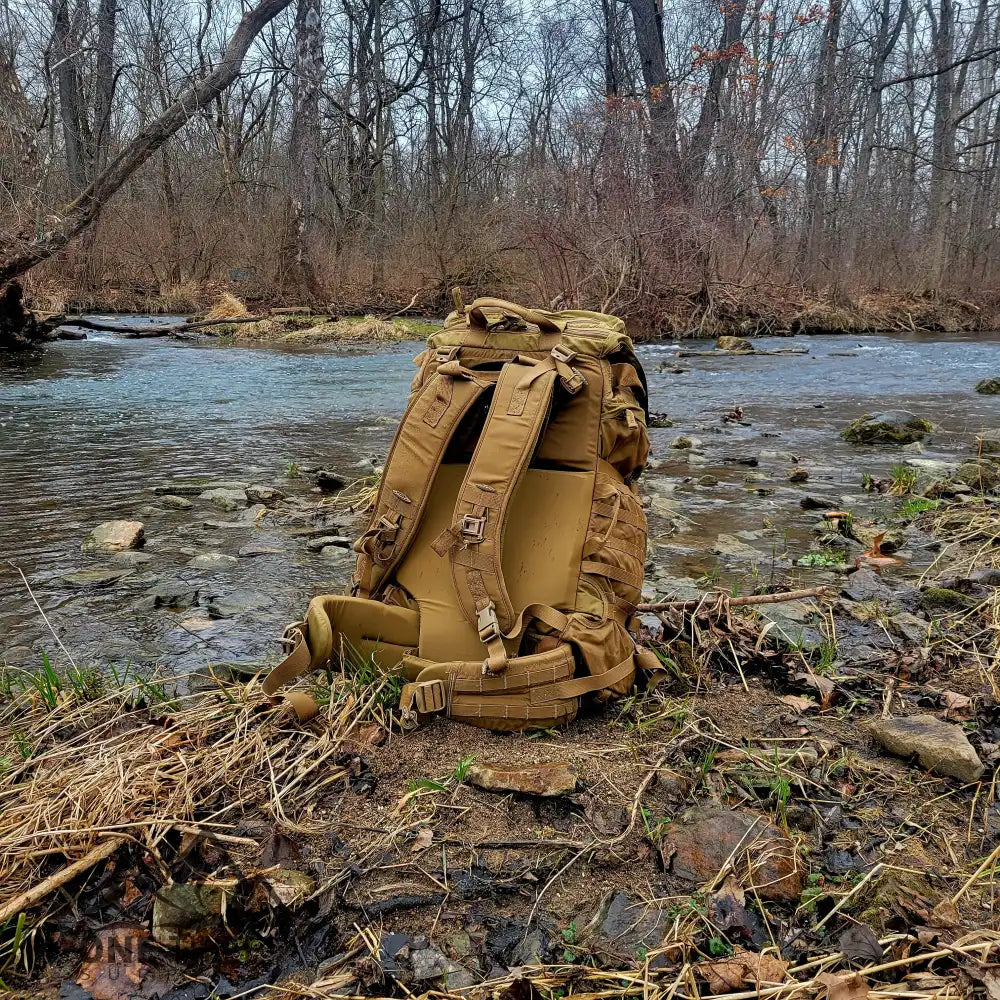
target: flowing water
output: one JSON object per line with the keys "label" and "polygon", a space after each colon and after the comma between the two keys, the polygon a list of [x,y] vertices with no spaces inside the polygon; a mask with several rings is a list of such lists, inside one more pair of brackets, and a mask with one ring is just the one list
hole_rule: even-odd
{"label": "flowing water", "polygon": [[[154,497],[153,488],[177,479],[233,480],[266,484],[314,500],[308,478],[288,479],[289,463],[361,475],[383,458],[408,391],[416,345],[406,344],[372,352],[328,350],[297,351],[127,339],[92,333],[87,341],[56,343],[36,354],[0,357],[0,659],[28,664],[57,646],[11,562],[23,569],[54,628],[77,660],[166,666],[179,670],[211,663],[245,661],[276,653],[273,636],[319,590],[344,584],[349,562],[308,552],[302,532],[272,524],[218,527],[235,519],[195,499],[192,510],[168,509]],[[781,527],[783,549],[805,552],[816,517],[798,506],[806,492],[859,505],[862,472],[884,476],[893,464],[914,456],[892,450],[849,447],[837,431],[859,414],[892,408],[909,408],[940,426],[921,458],[953,461],[968,452],[977,430],[1000,425],[1000,398],[975,394],[977,380],[1000,373],[1000,334],[983,337],[846,337],[758,340],[757,349],[804,346],[808,355],[678,358],[692,344],[651,344],[639,350],[651,382],[651,409],[668,414],[676,426],[652,431],[656,467],[647,481],[658,514],[651,525],[662,563],[672,576],[695,577],[713,570],[712,542],[718,534],[743,532],[754,542],[763,524]],[[82,569],[122,565],[110,557],[82,555],[80,541],[95,524],[118,517],[145,522],[149,560],[104,588],[69,583],[66,576]],[[273,550],[213,572],[190,569],[186,564],[196,553],[236,553],[250,543]],[[668,447],[681,434],[702,439],[694,455]],[[154,607],[150,595],[172,591],[181,610]],[[787,475],[795,466],[809,469],[809,484],[792,486]],[[727,410],[743,407],[742,423],[723,422]]]}

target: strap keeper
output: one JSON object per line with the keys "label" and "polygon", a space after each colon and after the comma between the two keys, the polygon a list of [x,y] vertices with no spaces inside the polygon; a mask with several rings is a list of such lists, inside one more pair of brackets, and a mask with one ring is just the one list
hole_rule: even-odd
{"label": "strap keeper", "polygon": [[434,679],[429,681],[408,683],[403,686],[400,699],[400,710],[403,720],[412,727],[416,722],[414,715],[426,715],[442,712],[446,709],[447,697],[446,687],[442,679]]}
{"label": "strap keeper", "polygon": [[576,367],[571,367],[572,374],[570,378],[560,378],[561,386],[571,395],[575,395],[587,385],[586,379],[580,371]]}
{"label": "strap keeper", "polygon": [[485,534],[486,516],[478,517],[471,515],[465,515],[462,519],[460,530],[461,537],[467,542],[478,544],[484,540]]}

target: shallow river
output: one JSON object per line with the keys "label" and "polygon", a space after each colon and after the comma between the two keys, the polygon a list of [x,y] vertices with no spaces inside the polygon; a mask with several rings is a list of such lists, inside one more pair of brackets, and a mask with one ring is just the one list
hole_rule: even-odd
{"label": "shallow river", "polygon": [[[413,372],[411,344],[370,353],[317,350],[305,352],[198,345],[91,334],[87,341],[55,343],[38,355],[0,357],[0,655],[25,665],[56,646],[10,560],[24,570],[57,631],[76,659],[184,668],[274,654],[273,635],[317,590],[342,583],[347,568],[306,551],[303,539],[274,528],[206,528],[205,521],[232,518],[196,501],[192,510],[168,510],[156,501],[152,488],[176,478],[194,477],[268,484],[307,496],[309,481],[286,479],[290,462],[360,475],[384,455]],[[696,577],[714,570],[711,543],[719,533],[754,532],[770,522],[782,527],[782,547],[799,554],[807,549],[814,520],[798,506],[805,492],[862,505],[861,473],[880,475],[905,458],[953,460],[968,451],[977,430],[1000,425],[1000,397],[979,396],[971,388],[983,376],[1000,374],[1000,334],[982,337],[836,337],[755,341],[758,349],[804,346],[808,355],[677,358],[678,350],[699,349],[690,343],[643,346],[640,352],[649,376],[653,410],[669,414],[676,426],[652,432],[657,467],[648,481],[660,515],[651,526],[670,575]],[[66,573],[115,563],[79,552],[81,539],[100,521],[122,517],[144,521],[151,559],[112,585],[98,589],[68,584]],[[861,413],[904,406],[941,425],[922,455],[848,446],[836,432]],[[197,552],[218,551],[234,555],[250,541],[277,550],[214,572],[192,570],[185,565]],[[152,609],[147,595],[165,582],[192,591],[186,611]],[[668,445],[679,434],[698,436],[702,443],[693,457]],[[798,466],[810,471],[807,485],[791,486],[787,473]],[[722,416],[735,405],[743,408],[743,424],[723,423]],[[231,615],[217,609],[229,597]]]}

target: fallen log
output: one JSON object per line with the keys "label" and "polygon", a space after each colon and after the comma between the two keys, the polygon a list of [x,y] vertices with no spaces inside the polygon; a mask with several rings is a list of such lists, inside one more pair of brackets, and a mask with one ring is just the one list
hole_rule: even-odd
{"label": "fallen log", "polygon": [[61,317],[54,328],[71,326],[91,330],[116,333],[127,339],[137,339],[173,336],[179,337],[186,332],[204,329],[215,326],[258,322],[268,317],[262,315],[211,320],[187,321],[175,323],[152,324],[145,326],[137,326],[130,324],[111,321],[97,320],[81,316]]}
{"label": "fallen log", "polygon": [[640,612],[658,612],[670,610],[692,611],[713,606],[717,602],[727,607],[741,607],[772,604],[817,597],[830,596],[830,588],[822,586],[772,594],[753,595],[733,598],[721,592],[714,594],[706,593],[704,597],[699,599],[650,603],[641,604],[636,608]]}
{"label": "fallen log", "polygon": [[680,358],[703,357],[744,357],[767,356],[798,355],[809,355],[809,348],[780,348],[769,350],[737,351],[713,350],[698,351],[690,350],[679,350],[675,356]]}

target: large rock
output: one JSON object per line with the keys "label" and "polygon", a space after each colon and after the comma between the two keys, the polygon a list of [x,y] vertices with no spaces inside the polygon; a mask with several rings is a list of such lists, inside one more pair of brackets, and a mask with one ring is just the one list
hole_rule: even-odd
{"label": "large rock", "polygon": [[81,548],[83,552],[114,552],[141,547],[144,542],[144,526],[142,522],[129,520],[115,520],[101,523],[93,529],[83,542]]}
{"label": "large rock", "polygon": [[209,595],[206,606],[210,618],[214,619],[235,617],[248,612],[273,607],[274,601],[270,596],[261,592],[243,588],[224,594]]}
{"label": "large rock", "polygon": [[731,336],[719,336],[716,342],[716,349],[736,353],[752,353],[754,348],[750,341],[742,338]]}
{"label": "large rock", "polygon": [[236,557],[219,552],[208,552],[197,555],[190,560],[187,564],[188,568],[203,570],[217,570],[230,568],[238,562]]}
{"label": "large rock", "polygon": [[208,501],[221,510],[226,511],[234,511],[245,507],[247,503],[247,495],[245,490],[223,487],[203,491],[198,498],[204,501]]}
{"label": "large rock", "polygon": [[188,498],[184,496],[172,494],[160,494],[159,497],[161,503],[166,507],[179,510],[186,510],[193,508],[193,502]]}
{"label": "large rock", "polygon": [[964,462],[955,475],[955,480],[968,486],[974,490],[989,492],[1000,488],[1000,463],[984,456],[981,460]]}
{"label": "large rock", "polygon": [[984,455],[996,455],[1000,454],[1000,429],[987,429],[978,434],[976,440],[977,449]]}
{"label": "large rock", "polygon": [[322,469],[317,472],[316,479],[316,485],[324,492],[336,492],[344,488],[347,484],[347,480],[342,476],[337,473],[330,470]]}
{"label": "large rock", "polygon": [[208,947],[219,940],[224,931],[223,920],[225,893],[219,887],[197,884],[175,883],[161,888],[154,897],[153,907],[152,934],[155,941],[163,946],[183,950],[192,950]]}
{"label": "large rock", "polygon": [[979,381],[975,387],[975,391],[980,394],[995,395],[1000,394],[1000,377],[988,377]]}
{"label": "large rock", "polygon": [[849,442],[861,444],[879,444],[883,443],[903,445],[921,440],[933,430],[932,425],[926,420],[909,411],[903,410],[889,410],[874,415],[868,414],[851,423],[841,434]]}
{"label": "large rock", "polygon": [[959,726],[942,721],[929,714],[889,719],[880,719],[869,722],[867,727],[874,738],[891,753],[903,757],[916,756],[924,767],[939,774],[956,778],[964,782],[977,782],[984,772],[984,766]]}
{"label": "large rock", "polygon": [[285,498],[285,494],[281,491],[275,488],[263,485],[250,485],[246,491],[246,497],[250,502],[268,504],[277,502]]}
{"label": "large rock", "polygon": [[721,533],[717,537],[712,547],[712,552],[724,558],[739,561],[748,561],[755,562],[764,559],[763,554],[751,545],[728,533]]}
{"label": "large rock", "polygon": [[736,810],[714,805],[697,806],[682,820],[673,822],[664,829],[661,851],[664,864],[675,876],[689,882],[702,883],[714,878],[729,861],[734,874],[747,889],[753,888],[763,899],[796,902],[800,899],[804,880],[804,873],[793,843],[790,838],[763,815],[740,809]]}
{"label": "large rock", "polygon": [[852,601],[862,602],[877,601],[884,603],[892,601],[893,597],[893,591],[881,577],[868,568],[862,568],[851,574],[843,585],[841,593]]}
{"label": "large rock", "polygon": [[328,546],[337,546],[343,548],[351,548],[353,543],[349,537],[338,535],[322,535],[318,537],[310,539],[306,542],[306,548],[312,552],[319,552]]}
{"label": "large rock", "polygon": [[506,793],[515,792],[546,797],[554,797],[571,793],[576,788],[576,777],[567,762],[529,765],[512,768],[482,764],[473,764],[468,770],[467,779],[472,785],[486,790]]}

